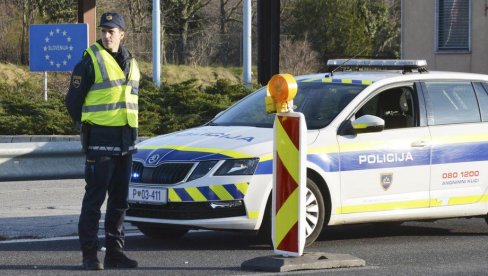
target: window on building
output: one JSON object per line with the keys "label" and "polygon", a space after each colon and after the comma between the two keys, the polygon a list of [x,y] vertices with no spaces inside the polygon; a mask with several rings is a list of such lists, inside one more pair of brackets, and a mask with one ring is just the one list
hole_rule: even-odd
{"label": "window on building", "polygon": [[471,0],[436,0],[436,10],[437,14],[436,21],[436,47],[437,51],[470,51],[471,25]]}

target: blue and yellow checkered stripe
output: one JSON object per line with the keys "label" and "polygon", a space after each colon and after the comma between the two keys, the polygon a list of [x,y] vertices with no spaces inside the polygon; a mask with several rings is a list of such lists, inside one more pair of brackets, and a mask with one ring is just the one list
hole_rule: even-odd
{"label": "blue and yellow checkered stripe", "polygon": [[168,188],[168,202],[205,202],[210,201],[233,200],[238,200],[243,199],[247,192],[249,184],[248,182],[243,182],[241,183],[228,184],[218,185],[213,185],[198,187],[172,188]]}
{"label": "blue and yellow checkered stripe", "polygon": [[320,81],[325,83],[329,83],[348,84],[355,84],[366,85],[370,85],[374,82],[370,80],[362,80],[344,79],[324,78],[311,78],[309,79],[303,80],[303,82],[315,82]]}

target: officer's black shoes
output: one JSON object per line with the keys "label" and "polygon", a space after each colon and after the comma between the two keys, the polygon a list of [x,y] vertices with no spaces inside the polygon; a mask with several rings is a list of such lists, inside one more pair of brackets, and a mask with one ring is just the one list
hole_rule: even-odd
{"label": "officer's black shoes", "polygon": [[82,254],[83,258],[82,263],[82,268],[86,270],[103,270],[104,268],[102,264],[100,262],[97,257],[97,248],[95,247],[82,247]]}
{"label": "officer's black shoes", "polygon": [[101,263],[100,262],[96,256],[95,257],[85,258],[83,258],[82,267],[85,270],[103,270],[104,268],[103,264]]}
{"label": "officer's black shoes", "polygon": [[135,268],[138,266],[138,262],[129,258],[124,254],[122,249],[120,248],[115,248],[111,249],[107,248],[106,255],[104,260],[104,264],[105,268]]}

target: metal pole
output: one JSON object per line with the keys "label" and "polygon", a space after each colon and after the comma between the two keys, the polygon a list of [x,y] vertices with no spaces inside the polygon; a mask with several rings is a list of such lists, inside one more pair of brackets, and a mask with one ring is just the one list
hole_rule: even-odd
{"label": "metal pole", "polygon": [[48,90],[47,81],[47,71],[44,71],[44,77],[43,81],[44,87],[44,100],[47,101],[47,88]]}
{"label": "metal pole", "polygon": [[279,73],[279,46],[280,42],[279,38],[280,32],[280,0],[258,0],[257,14],[258,28],[258,82],[262,85],[266,85],[272,76]]}
{"label": "metal pole", "polygon": [[244,85],[249,88],[252,86],[252,80],[251,71],[252,61],[251,57],[252,47],[251,40],[252,42],[251,23],[252,20],[251,15],[251,0],[244,0],[243,3],[243,77]]}
{"label": "metal pole", "polygon": [[152,21],[153,46],[152,48],[153,50],[153,81],[158,88],[161,85],[160,74],[161,61],[160,52],[161,39],[160,34],[160,0],[153,0]]}

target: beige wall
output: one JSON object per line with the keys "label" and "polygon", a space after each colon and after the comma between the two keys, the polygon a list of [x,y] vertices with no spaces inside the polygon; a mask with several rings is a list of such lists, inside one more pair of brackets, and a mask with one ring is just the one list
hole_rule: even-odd
{"label": "beige wall", "polygon": [[435,70],[456,71],[482,73],[488,74],[488,17],[485,13],[485,0],[471,0],[471,52],[467,53],[437,53],[435,47],[435,0],[402,0],[402,59],[426,59],[427,61],[429,70]]}

